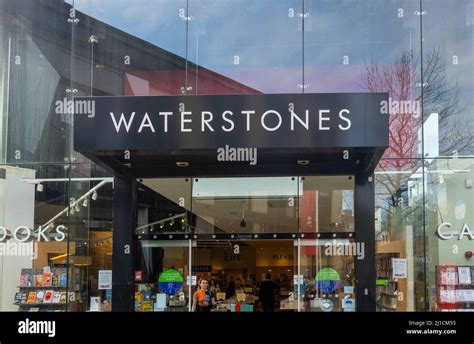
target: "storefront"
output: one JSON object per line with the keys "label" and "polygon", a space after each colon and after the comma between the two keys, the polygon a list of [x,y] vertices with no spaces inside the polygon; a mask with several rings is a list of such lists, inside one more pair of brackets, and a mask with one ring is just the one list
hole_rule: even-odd
{"label": "storefront", "polygon": [[180,97],[88,97],[75,99],[76,109],[94,108],[94,112],[77,112],[75,118],[75,146],[77,151],[114,172],[113,310],[191,310],[194,291],[201,278],[208,278],[219,291],[217,309],[224,311],[239,309],[251,311],[260,309],[258,288],[268,275],[278,281],[277,309],[297,311],[375,311],[375,228],[371,210],[374,204],[373,170],[388,144],[388,115],[382,111],[387,94],[355,94],[249,95]]}
{"label": "storefront", "polygon": [[[277,311],[353,310],[352,300],[342,307],[342,299],[355,300],[356,310],[395,311],[465,311],[474,309],[473,211],[474,125],[473,103],[474,5],[471,0],[458,0],[456,6],[442,0],[357,0],[337,1],[313,0],[183,0],[0,0],[0,311],[73,311],[148,310],[156,306],[160,275],[174,267],[184,281],[178,295],[166,295],[166,311],[188,310],[198,277],[211,278],[226,293],[231,275],[238,289],[219,303],[237,308],[237,293],[259,297],[258,287],[268,272],[281,289],[274,301]],[[322,294],[323,287],[339,279],[338,288]],[[255,312],[263,310],[260,302],[246,302]]]}

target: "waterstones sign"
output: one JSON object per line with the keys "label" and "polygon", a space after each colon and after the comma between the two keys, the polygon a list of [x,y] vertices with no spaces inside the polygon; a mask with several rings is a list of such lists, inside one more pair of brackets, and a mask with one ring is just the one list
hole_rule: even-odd
{"label": "waterstones sign", "polygon": [[113,150],[177,150],[190,149],[215,150],[226,145],[233,147],[251,147],[269,149],[278,149],[370,147],[388,147],[388,115],[381,110],[381,104],[387,101],[388,93],[342,93],[340,94],[282,94],[179,96],[129,97],[87,97],[75,98],[76,102],[92,101],[94,105],[94,115],[77,111],[74,116],[75,146],[76,151]]}

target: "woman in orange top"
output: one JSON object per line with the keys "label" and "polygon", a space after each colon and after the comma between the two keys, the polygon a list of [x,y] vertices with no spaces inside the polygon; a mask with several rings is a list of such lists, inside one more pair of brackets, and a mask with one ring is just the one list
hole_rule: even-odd
{"label": "woman in orange top", "polygon": [[210,312],[212,308],[216,303],[214,294],[209,290],[209,282],[206,278],[201,278],[198,284],[199,289],[194,293],[193,299],[192,312]]}

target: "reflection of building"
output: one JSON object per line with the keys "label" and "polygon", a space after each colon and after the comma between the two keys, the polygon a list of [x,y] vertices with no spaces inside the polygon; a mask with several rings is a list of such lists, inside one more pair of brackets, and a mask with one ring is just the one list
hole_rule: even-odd
{"label": "reflection of building", "polygon": [[[199,82],[191,77],[188,81],[202,93],[259,93],[257,91],[223,76],[189,62],[182,58],[77,11],[76,17],[82,25],[71,26],[69,20],[71,5],[59,0],[49,1],[0,1],[1,42],[2,50],[0,74],[6,85],[2,90],[0,104],[6,109],[1,133],[2,141],[2,162],[26,167],[18,169],[6,166],[2,198],[4,208],[2,225],[8,228],[24,225],[30,228],[47,225],[65,225],[69,230],[70,249],[66,253],[66,245],[55,246],[40,244],[41,252],[50,252],[33,263],[29,257],[24,261],[12,256],[11,272],[4,269],[1,273],[11,275],[12,279],[3,279],[1,310],[16,309],[11,301],[18,283],[20,268],[41,267],[46,263],[67,267],[69,260],[79,271],[81,280],[79,288],[86,288],[89,280],[97,279],[98,270],[112,268],[112,212],[111,203],[112,187],[107,184],[104,171],[71,150],[71,116],[66,113],[57,113],[56,102],[80,95],[160,95],[188,93],[184,90],[187,67],[199,75]],[[8,177],[16,171],[27,171],[21,176],[28,182]],[[78,305],[70,308],[86,310],[86,300],[78,301]],[[75,156],[75,165],[67,166],[71,156]],[[132,64],[125,63],[125,55],[134,60]],[[67,210],[69,204],[71,209],[69,218]],[[98,186],[96,195],[91,191]],[[76,43],[71,47],[73,38]]]}

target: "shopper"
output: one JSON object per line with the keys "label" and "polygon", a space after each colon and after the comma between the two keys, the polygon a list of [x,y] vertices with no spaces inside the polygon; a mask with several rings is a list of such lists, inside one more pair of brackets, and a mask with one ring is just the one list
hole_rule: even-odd
{"label": "shopper", "polygon": [[277,292],[279,292],[280,287],[271,279],[271,276],[268,272],[266,275],[266,280],[261,282],[259,293],[259,298],[262,303],[264,312],[273,312],[275,305],[275,296]]}
{"label": "shopper", "polygon": [[216,282],[215,278],[211,278],[210,282],[210,286],[209,288],[210,292],[214,294],[215,295],[217,291]]}
{"label": "shopper", "polygon": [[201,278],[198,284],[198,290],[194,293],[193,300],[192,308],[193,312],[210,312],[213,306],[216,305],[215,295],[209,290],[209,281],[205,278]]}
{"label": "shopper", "polygon": [[236,289],[235,287],[235,283],[233,277],[234,276],[231,276],[227,286],[226,295],[226,299],[228,299],[232,298],[235,294]]}

